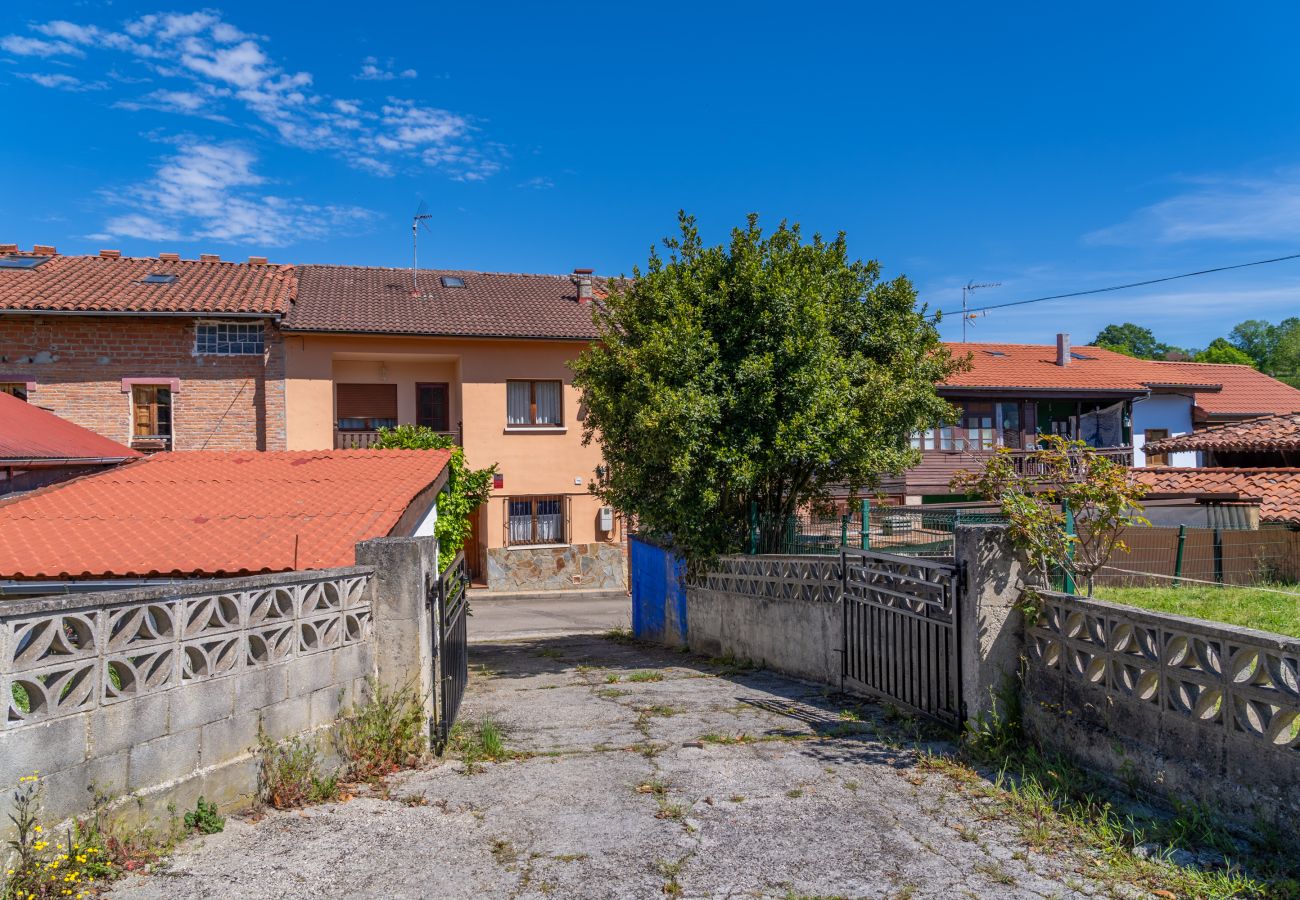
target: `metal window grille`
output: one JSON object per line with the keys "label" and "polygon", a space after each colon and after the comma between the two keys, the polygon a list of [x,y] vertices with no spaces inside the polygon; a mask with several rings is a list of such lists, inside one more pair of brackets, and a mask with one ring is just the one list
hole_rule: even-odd
{"label": "metal window grille", "polygon": [[506,499],[506,536],[507,546],[517,546],[559,544],[566,542],[568,530],[568,498],[561,495],[515,497]]}
{"label": "metal window grille", "polygon": [[259,323],[199,323],[196,329],[196,355],[262,355],[265,347],[265,335],[264,326]]}

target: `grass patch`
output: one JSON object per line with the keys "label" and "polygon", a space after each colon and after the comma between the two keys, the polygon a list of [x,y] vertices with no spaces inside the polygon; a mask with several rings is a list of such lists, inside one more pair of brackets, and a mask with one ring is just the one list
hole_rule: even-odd
{"label": "grass patch", "polygon": [[662,681],[664,677],[662,673],[653,671],[639,671],[628,674],[625,681],[636,683],[657,682]]}
{"label": "grass patch", "polygon": [[484,716],[480,721],[471,725],[460,723],[454,726],[447,745],[465,764],[465,774],[473,774],[477,769],[477,764],[483,762],[499,762],[515,759],[525,758],[528,754],[508,749],[505,744],[505,736],[501,726],[488,716]]}
{"label": "grass patch", "polygon": [[603,633],[602,638],[618,644],[631,644],[637,642],[630,628],[625,626],[621,626],[612,628]]}
{"label": "grass patch", "polygon": [[560,660],[564,658],[563,653],[557,649],[553,648],[546,648],[539,651],[534,655],[541,657],[556,660]]}
{"label": "grass patch", "polygon": [[[995,815],[1014,826],[1029,848],[1043,852],[1065,852],[1088,869],[1089,876],[1115,887],[1130,885],[1164,896],[1215,898],[1300,896],[1300,864],[1293,853],[1281,852],[1275,844],[1252,843],[1229,833],[1213,815],[1198,807],[1176,807],[1172,816],[1118,806],[1112,789],[1061,755],[1045,752],[1020,736],[1018,711],[1012,701],[1003,715],[991,715],[965,736],[959,755],[921,753],[918,765],[924,770],[939,772],[956,782],[967,796],[992,805],[983,815]],[[1218,859],[1209,864],[1179,865],[1172,860],[1176,851],[1207,852]],[[990,783],[973,768],[972,764],[994,769]],[[974,839],[973,829],[963,829],[961,838]]]}
{"label": "grass patch", "polygon": [[741,733],[736,735],[729,735],[714,733],[706,733],[698,737],[699,741],[706,744],[727,745],[744,744],[751,743],[755,741],[754,737],[745,733]]}
{"label": "grass patch", "polygon": [[606,688],[596,691],[597,695],[603,698],[609,699],[613,699],[628,695],[632,692],[615,688]]}
{"label": "grass patch", "polygon": [[[1290,597],[1258,590],[1254,587],[1195,585],[1186,584],[1178,587],[1098,587],[1094,596],[1098,599],[1173,614],[1232,624],[1300,638],[1300,597]],[[1300,594],[1300,584],[1274,583],[1257,586]]]}

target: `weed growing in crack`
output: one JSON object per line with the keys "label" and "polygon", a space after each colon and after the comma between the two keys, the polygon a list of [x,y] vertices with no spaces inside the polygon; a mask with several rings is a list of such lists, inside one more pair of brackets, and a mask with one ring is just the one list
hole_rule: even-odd
{"label": "weed growing in crack", "polygon": [[635,789],[637,793],[651,793],[657,796],[662,796],[666,794],[669,786],[667,782],[661,779],[652,779],[639,783]]}
{"label": "weed growing in crack", "polygon": [[204,797],[200,795],[194,810],[186,812],[183,820],[186,830],[203,834],[212,834],[224,831],[225,817],[220,815],[216,804],[207,801]]}
{"label": "weed growing in crack", "polygon": [[544,648],[536,653],[537,656],[555,660],[560,660],[564,658],[563,653],[555,648]]}
{"label": "weed growing in crack", "polygon": [[597,690],[597,696],[608,699],[615,699],[620,697],[630,695],[630,691],[612,688]]}
{"label": "weed growing in crack", "polygon": [[630,628],[623,626],[620,626],[610,629],[603,633],[602,638],[618,644],[631,644],[637,642]]}
{"label": "weed growing in crack", "polygon": [[341,755],[348,761],[347,775],[351,780],[373,782],[402,768],[415,767],[427,758],[429,749],[424,705],[417,689],[411,685],[395,689],[386,687],[373,678],[368,681],[366,701],[347,709],[340,718],[335,740]]}
{"label": "weed growing in crack", "polygon": [[638,683],[657,682],[662,681],[664,677],[663,673],[652,671],[643,671],[632,672],[625,678],[629,682]]}
{"label": "weed growing in crack", "polygon": [[499,762],[515,759],[526,758],[529,754],[508,749],[505,744],[504,733],[500,725],[489,716],[485,715],[479,722],[472,725],[459,723],[452,729],[447,746],[463,761],[465,774],[472,775],[477,771],[477,765],[482,762]]}
{"label": "weed growing in crack", "polygon": [[277,809],[287,809],[336,800],[340,794],[337,773],[322,773],[320,752],[313,738],[299,736],[277,743],[271,740],[264,731],[259,731],[257,752],[259,757],[259,799]]}
{"label": "weed growing in crack", "polygon": [[518,857],[518,852],[510,841],[502,839],[494,839],[490,842],[489,849],[494,859],[499,865],[506,866],[516,861]]}
{"label": "weed growing in crack", "polygon": [[785,796],[790,799],[798,799],[802,797],[804,793],[802,789],[794,788],[786,791]]}

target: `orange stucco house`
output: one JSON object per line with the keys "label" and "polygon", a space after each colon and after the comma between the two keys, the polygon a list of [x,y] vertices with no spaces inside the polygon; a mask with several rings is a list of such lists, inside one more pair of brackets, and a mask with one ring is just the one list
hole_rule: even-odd
{"label": "orange stucco house", "polygon": [[588,492],[601,458],[599,447],[582,445],[582,411],[569,364],[597,334],[592,321],[593,280],[589,270],[576,270],[572,277],[322,265],[298,266],[296,296],[281,325],[285,351],[285,436],[288,450],[366,447],[380,427],[411,423],[450,433],[462,444],[471,467],[498,464],[500,474],[490,501],[480,509],[466,554],[473,575],[494,591],[625,587],[622,521]]}

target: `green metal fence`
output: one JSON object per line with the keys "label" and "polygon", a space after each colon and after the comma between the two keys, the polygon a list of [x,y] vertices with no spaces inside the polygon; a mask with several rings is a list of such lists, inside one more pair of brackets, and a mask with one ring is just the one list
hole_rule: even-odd
{"label": "green metal fence", "polygon": [[843,546],[923,557],[948,557],[953,555],[953,531],[958,524],[997,524],[1005,521],[999,513],[985,508],[930,508],[863,504],[849,512],[826,515],[807,514],[791,517],[782,523],[755,523],[750,543],[751,552],[768,552],[788,554],[838,554]]}

